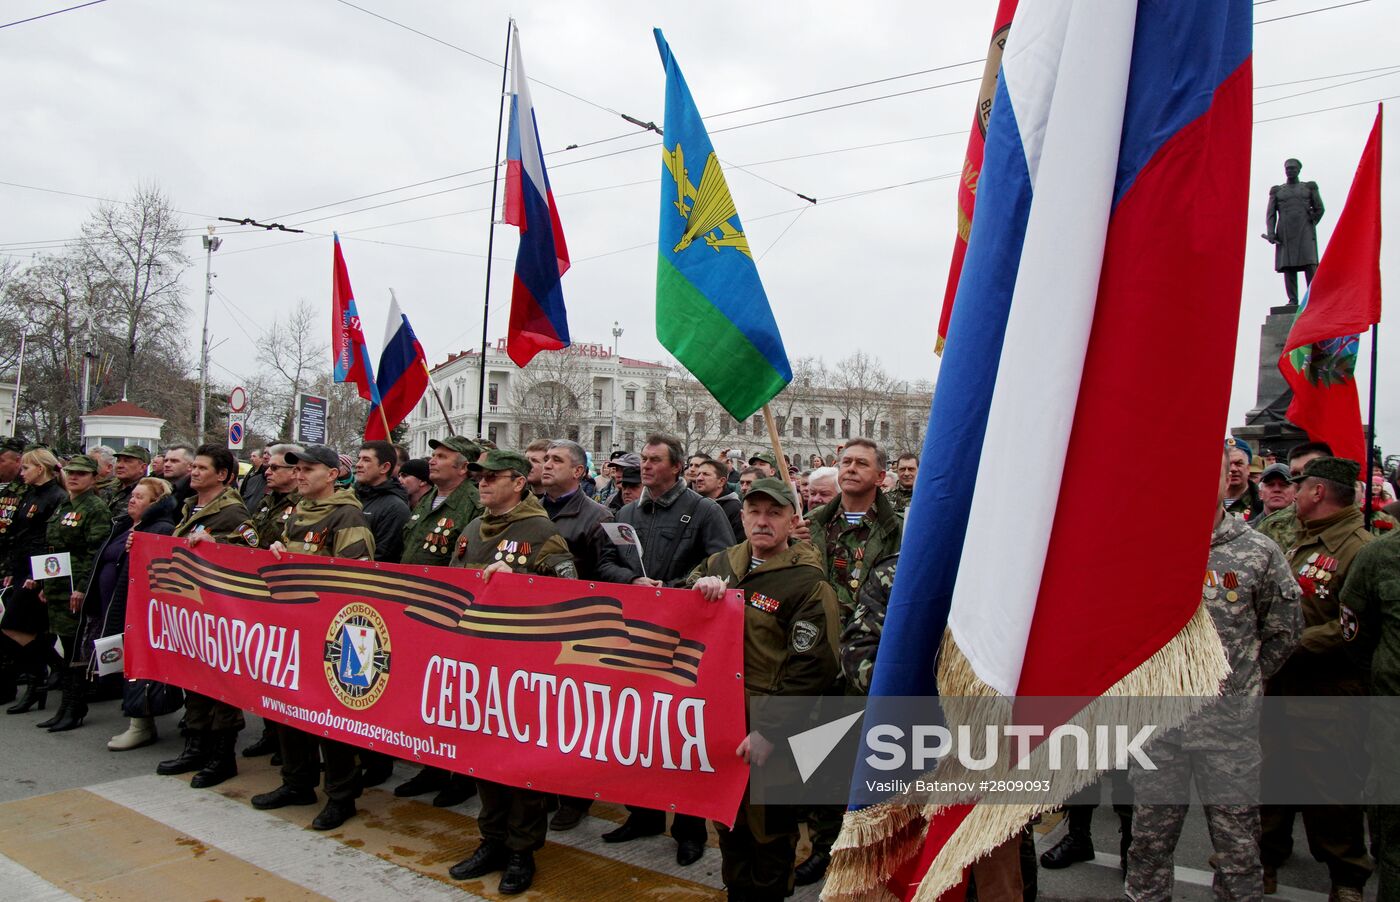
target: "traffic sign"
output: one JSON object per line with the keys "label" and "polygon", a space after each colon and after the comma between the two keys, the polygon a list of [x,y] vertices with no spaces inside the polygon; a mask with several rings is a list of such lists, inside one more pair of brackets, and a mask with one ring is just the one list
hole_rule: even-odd
{"label": "traffic sign", "polygon": [[241,413],[246,409],[248,401],[248,395],[245,389],[241,386],[236,386],[230,393],[228,400],[228,407],[231,413]]}
{"label": "traffic sign", "polygon": [[233,414],[229,416],[228,439],[228,446],[230,450],[241,450],[244,444],[245,434],[245,416],[241,414]]}

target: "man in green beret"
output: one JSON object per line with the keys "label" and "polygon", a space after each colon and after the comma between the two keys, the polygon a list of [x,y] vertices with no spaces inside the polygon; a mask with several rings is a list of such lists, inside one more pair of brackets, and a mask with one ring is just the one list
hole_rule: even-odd
{"label": "man in green beret", "polygon": [[[496,573],[520,572],[567,579],[578,578],[575,563],[567,543],[537,498],[530,491],[528,481],[532,463],[521,453],[505,450],[489,450],[470,469],[480,475],[479,491],[486,513],[467,524],[458,539],[450,566],[480,569],[485,583]],[[497,892],[512,896],[528,889],[535,873],[534,852],[543,846],[546,837],[549,795],[538,791],[478,780],[482,806],[477,822],[483,840],[472,855],[450,868],[453,879],[476,879],[495,871],[504,870]]]}
{"label": "man in green beret", "polygon": [[[1366,673],[1345,651],[1339,604],[1354,557],[1374,538],[1367,530],[1354,491],[1361,465],[1347,458],[1322,457],[1310,460],[1293,480],[1297,485],[1295,503],[1301,530],[1289,555],[1290,567],[1302,590],[1303,629],[1300,644],[1276,675],[1268,681],[1268,694],[1279,696],[1364,696],[1367,691]],[[1334,899],[1359,899],[1373,868],[1366,847],[1363,808],[1337,804],[1300,806],[1263,805],[1261,812],[1262,839],[1260,847],[1266,893],[1277,883],[1277,869],[1291,855],[1294,813],[1302,813],[1311,854],[1328,867]],[[1327,798],[1342,792],[1345,780],[1355,778],[1358,797],[1365,771],[1364,739],[1340,710],[1309,709],[1305,729],[1294,729],[1274,741],[1291,743],[1292,749],[1270,748],[1271,742],[1263,744],[1265,786],[1285,755],[1298,763],[1288,772],[1313,783],[1311,796]]]}
{"label": "man in green beret", "polygon": [[[710,601],[719,601],[732,588],[744,595],[744,673],[746,696],[821,696],[835,684],[840,670],[836,651],[841,622],[836,596],[827,578],[822,555],[810,542],[787,543],[798,520],[799,504],[791,489],[778,478],[767,477],[756,480],[743,500],[742,518],[747,539],[710,557],[692,571],[687,582]],[[718,825],[724,882],[731,898],[780,899],[793,891],[795,854],[800,832],[795,807],[751,805],[746,792],[732,829]],[[736,753],[748,763],[762,765],[781,732],[756,721]]]}
{"label": "man in green beret", "polygon": [[[402,564],[447,566],[463,527],[484,513],[477,487],[469,477],[468,467],[481,456],[482,448],[469,437],[455,435],[443,440],[429,439],[428,479],[432,487],[414,507],[403,531],[404,538],[400,560]],[[424,766],[417,774],[394,788],[397,797],[413,797],[431,792],[436,793],[432,803],[439,808],[460,804],[475,793],[472,779],[436,767]]]}

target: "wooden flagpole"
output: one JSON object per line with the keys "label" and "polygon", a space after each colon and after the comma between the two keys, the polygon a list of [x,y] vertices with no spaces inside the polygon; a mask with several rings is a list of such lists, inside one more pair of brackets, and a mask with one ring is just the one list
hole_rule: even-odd
{"label": "wooden flagpole", "polygon": [[1367,439],[1364,480],[1366,495],[1364,526],[1369,530],[1373,521],[1373,513],[1374,489],[1372,475],[1375,453],[1375,421],[1376,413],[1378,350],[1378,324],[1373,324],[1371,331],[1372,346],[1371,351],[1369,399],[1366,435]]}
{"label": "wooden flagpole", "polygon": [[421,363],[427,376],[429,387],[435,398],[446,423],[449,435],[453,434],[454,428],[451,421],[450,416],[434,381],[426,362]]}
{"label": "wooden flagpole", "polygon": [[793,484],[785,455],[782,449],[780,438],[776,426],[774,417],[769,404],[764,404],[762,410],[774,453],[778,461],[778,469],[782,480],[796,495],[796,488]]}

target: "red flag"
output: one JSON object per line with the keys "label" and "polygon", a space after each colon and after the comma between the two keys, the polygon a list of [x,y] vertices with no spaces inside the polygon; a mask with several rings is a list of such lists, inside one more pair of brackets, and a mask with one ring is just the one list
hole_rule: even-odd
{"label": "red flag", "polygon": [[938,326],[935,352],[941,356],[946,338],[952,309],[966,252],[975,205],[977,185],[983,163],[986,130],[996,89],[1002,54],[1018,0],[1000,0],[995,20],[994,31],[986,60],[974,118],[974,126],[970,133],[958,195],[958,225],[943,306]]}
{"label": "red flag", "polygon": [[1354,373],[1360,334],[1381,319],[1380,251],[1381,239],[1381,141],[1383,109],[1379,109],[1345,204],[1311,285],[1298,312],[1278,364],[1294,395],[1286,416],[1313,440],[1327,442],[1337,455],[1364,462],[1366,450]]}
{"label": "red flag", "polygon": [[335,382],[354,382],[362,398],[377,406],[381,401],[374,375],[338,235],[334,232],[332,341],[333,361],[333,378]]}

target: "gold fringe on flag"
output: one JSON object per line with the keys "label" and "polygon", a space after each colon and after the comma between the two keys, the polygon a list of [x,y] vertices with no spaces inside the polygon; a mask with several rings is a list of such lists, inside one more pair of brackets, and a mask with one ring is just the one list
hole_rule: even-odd
{"label": "gold fringe on flag", "polygon": [[[1163,731],[1176,727],[1215,698],[1230,669],[1216,629],[1204,604],[1172,640],[1066,722],[1083,728],[1094,738],[1093,726],[1111,710],[1113,723],[1133,734],[1149,725]],[[977,804],[953,833],[923,879],[914,897],[917,902],[933,902],[962,879],[963,870],[1024,827],[1035,816],[1058,807],[1064,799],[1098,779],[1099,771],[1049,767],[1049,743],[1040,743],[1021,768],[1010,751],[1010,739],[998,753],[994,769],[971,772],[951,758],[925,777],[949,783],[1005,780],[1048,781],[1050,788],[1034,803]],[[938,798],[929,803],[927,795],[907,796],[847,814],[834,849],[822,898],[826,900],[877,900],[891,897],[885,881],[920,850],[929,820],[950,805],[975,800],[975,796]],[[950,723],[970,725],[973,736],[1012,722],[1010,701],[981,681],[948,632],[944,635],[939,660],[938,685]],[[1090,748],[1090,761],[1098,761],[1097,748]]]}

